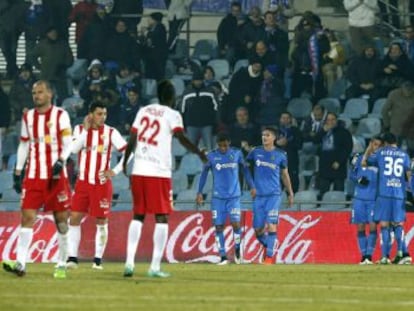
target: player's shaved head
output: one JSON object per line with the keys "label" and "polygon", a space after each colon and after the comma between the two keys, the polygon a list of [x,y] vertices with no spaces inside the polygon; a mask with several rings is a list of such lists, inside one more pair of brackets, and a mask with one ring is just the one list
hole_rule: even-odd
{"label": "player's shaved head", "polygon": [[173,106],[173,105],[175,101],[175,90],[173,84],[168,80],[163,80],[158,83],[157,92],[158,98],[160,102],[160,104],[164,105]]}
{"label": "player's shaved head", "polygon": [[46,90],[52,93],[53,93],[53,90],[51,84],[46,80],[38,80],[40,81],[36,81],[33,85],[33,87],[42,85],[43,86],[44,86]]}

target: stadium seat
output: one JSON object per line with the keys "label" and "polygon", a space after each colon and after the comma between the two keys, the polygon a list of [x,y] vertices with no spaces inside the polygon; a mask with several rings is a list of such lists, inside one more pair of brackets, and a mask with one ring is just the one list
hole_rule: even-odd
{"label": "stadium seat", "polygon": [[294,118],[299,119],[303,119],[311,114],[312,110],[312,104],[310,100],[306,98],[292,98],[289,102],[287,107],[287,111],[291,113]]}
{"label": "stadium seat", "polygon": [[166,63],[165,74],[165,78],[167,79],[171,79],[176,73],[176,67],[172,60],[168,59]]}
{"label": "stadium seat", "polygon": [[336,98],[330,98],[326,97],[328,98],[323,98],[320,100],[319,100],[318,104],[324,107],[328,112],[332,112],[336,114],[339,114],[341,110],[341,106],[340,101]]}
{"label": "stadium seat", "polygon": [[344,192],[342,191],[329,191],[325,193],[324,194],[322,200],[322,204],[319,210],[335,210],[342,209],[346,207],[345,200],[346,202],[346,196]]}
{"label": "stadium seat", "polygon": [[340,78],[334,82],[328,95],[329,95],[330,98],[343,98],[345,97],[345,93],[349,83],[346,79],[342,78]]}
{"label": "stadium seat", "polygon": [[141,80],[142,86],[142,97],[146,99],[147,99],[158,96],[157,95],[157,83],[155,79],[143,79]]}
{"label": "stadium seat", "polygon": [[183,80],[182,79],[177,77],[178,76],[174,76],[174,77],[170,79],[170,80],[173,85],[175,89],[175,91],[177,96],[181,96],[184,92],[185,88],[185,84]]}
{"label": "stadium seat", "polygon": [[240,68],[244,67],[248,67],[249,63],[248,59],[240,59],[238,60],[237,60],[235,64],[233,69],[233,73],[237,72]]}
{"label": "stadium seat", "polygon": [[382,119],[382,111],[383,107],[385,104],[387,100],[387,98],[380,98],[376,100],[372,109],[372,112],[367,116],[370,117],[375,117],[381,119]]}
{"label": "stadium seat", "polygon": [[353,124],[352,119],[346,116],[340,115],[338,118],[338,120],[342,121],[346,129],[350,130]]}
{"label": "stadium seat", "polygon": [[217,48],[217,43],[215,40],[203,39],[199,39],[195,44],[192,56],[192,58],[200,60],[202,62],[208,62],[209,60],[217,58],[218,54]]}
{"label": "stadium seat", "polygon": [[207,64],[207,65],[212,67],[215,73],[215,79],[217,80],[221,80],[224,78],[228,77],[230,73],[230,66],[227,60],[225,59],[211,59]]}
{"label": "stadium seat", "polygon": [[359,121],[357,129],[355,135],[364,137],[365,139],[369,139],[381,133],[381,120],[377,118],[371,117],[367,117],[369,118],[364,118]]}
{"label": "stadium seat", "polygon": [[176,172],[173,172],[172,176],[173,194],[176,195],[180,192],[188,189],[188,179],[187,175],[182,172],[178,171],[174,171]]}
{"label": "stadium seat", "polygon": [[173,53],[169,53],[168,58],[173,61],[178,63],[182,61],[187,58],[188,58],[189,54],[189,50],[187,40],[182,39],[178,39],[176,42],[176,45],[174,50]]}
{"label": "stadium seat", "polygon": [[189,189],[188,190],[184,190],[179,192],[177,196],[176,201],[174,205],[174,209],[177,210],[192,210],[196,209],[196,205],[195,201],[197,193],[195,190]]}
{"label": "stadium seat", "polygon": [[198,156],[192,153],[187,153],[182,157],[179,169],[177,169],[187,175],[195,175],[200,172],[201,172],[203,164],[202,163]]}
{"label": "stadium seat", "polygon": [[[209,172],[207,176],[206,182],[203,189],[203,193],[206,194],[210,193],[212,191],[213,187],[213,177],[211,172]],[[198,191],[198,189],[201,173],[198,173],[194,178],[191,187],[192,190]]]}
{"label": "stadium seat", "polygon": [[113,210],[120,211],[127,211],[132,210],[132,194],[130,190],[131,189],[123,189],[119,191],[118,192],[117,202],[113,202]]}
{"label": "stadium seat", "polygon": [[340,115],[343,116],[353,119],[352,120],[358,119],[356,120],[360,119],[368,114],[368,102],[366,99],[360,98],[351,98],[346,102],[343,113],[343,114]]}
{"label": "stadium seat", "polygon": [[318,171],[319,162],[319,158],[317,155],[309,154],[300,154],[299,159],[299,174],[306,177],[309,177],[314,175],[314,173]]}
{"label": "stadium seat", "polygon": [[4,191],[4,190],[8,190],[12,189],[13,181],[13,176],[11,171],[0,171],[0,193]]}
{"label": "stadium seat", "polygon": [[172,152],[173,156],[177,157],[181,157],[184,156],[187,152],[186,148],[182,146],[179,142],[177,138],[174,137],[172,140]]}
{"label": "stadium seat", "polygon": [[294,200],[294,204],[293,208],[297,209],[298,210],[310,210],[316,208],[317,203],[317,192],[312,190],[305,190],[303,191],[298,191],[295,195]]}
{"label": "stadium seat", "polygon": [[130,188],[130,182],[128,178],[122,174],[120,173],[112,178],[112,183],[114,191],[115,192],[121,191],[122,190],[126,190]]}

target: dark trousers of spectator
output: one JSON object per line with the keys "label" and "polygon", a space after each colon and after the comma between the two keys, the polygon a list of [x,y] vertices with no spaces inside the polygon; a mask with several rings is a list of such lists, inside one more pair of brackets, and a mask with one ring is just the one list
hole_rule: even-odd
{"label": "dark trousers of spectator", "polygon": [[369,45],[373,45],[373,38],[378,35],[375,32],[375,26],[361,27],[354,27],[350,26],[349,29],[352,47],[356,55],[360,55],[363,51],[366,46]]}
{"label": "dark trousers of spectator", "polygon": [[18,69],[16,62],[16,58],[17,50],[18,40],[20,33],[14,32],[0,32],[0,48],[3,54],[6,61],[7,66],[6,64],[7,78],[13,79],[17,73]]}
{"label": "dark trousers of spectator", "polygon": [[334,179],[322,177],[319,177],[318,184],[319,191],[318,198],[319,201],[322,200],[324,193],[328,192],[330,189],[331,184],[333,184],[333,190],[336,191],[344,191],[344,178],[338,178]]}
{"label": "dark trousers of spectator", "polygon": [[[389,7],[384,3],[382,1],[378,1],[378,4],[380,9],[381,15],[381,19],[386,22],[393,25],[395,28],[400,29],[400,20],[398,8],[399,4],[399,0],[388,0]],[[412,2],[411,0],[410,3]]]}
{"label": "dark trousers of spectator", "polygon": [[180,32],[186,21],[185,19],[177,19],[174,17],[173,21],[169,21],[169,30],[167,43],[169,51],[170,52],[174,52],[177,40],[178,40],[180,33]]}
{"label": "dark trousers of spectator", "polygon": [[312,77],[309,73],[294,72],[292,76],[292,82],[291,95],[293,98],[297,97],[301,97],[303,92],[305,92],[312,96],[313,100],[317,101],[322,98],[323,98],[327,95],[327,91],[325,87],[322,73],[321,72],[314,81]]}

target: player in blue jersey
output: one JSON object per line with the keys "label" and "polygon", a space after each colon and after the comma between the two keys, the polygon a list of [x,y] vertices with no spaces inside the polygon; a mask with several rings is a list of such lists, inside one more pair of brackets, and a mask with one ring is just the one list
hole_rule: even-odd
{"label": "player in blue jersey", "polygon": [[255,231],[256,237],[266,250],[264,264],[270,264],[274,263],[273,256],[274,258],[277,241],[277,226],[279,218],[279,208],[282,203],[282,195],[281,178],[288,194],[289,207],[293,204],[293,192],[287,168],[287,157],[285,152],[275,147],[275,143],[277,136],[277,130],[270,127],[265,127],[262,132],[262,146],[253,149],[247,156],[247,160],[252,163],[254,170],[254,182],[256,189],[256,196],[253,203],[253,224]]}
{"label": "player in blue jersey", "polygon": [[[357,226],[357,239],[362,258],[359,264],[372,264],[372,255],[375,248],[377,237],[377,228],[374,219],[374,214],[376,203],[378,167],[372,166],[365,167],[361,165],[363,154],[356,154],[352,159],[350,175],[350,179],[355,183],[354,196],[352,204],[352,211],[351,222]],[[380,137],[375,137],[371,139],[372,145],[372,152],[374,152],[381,146],[382,142]],[[367,226],[369,230],[369,235],[366,234]]]}
{"label": "player in blue jersey", "polygon": [[239,264],[241,260],[240,255],[241,233],[240,220],[240,200],[241,192],[239,178],[239,167],[243,168],[244,176],[250,188],[252,197],[255,197],[255,190],[252,178],[250,174],[248,166],[244,160],[241,150],[236,148],[230,147],[230,139],[228,135],[220,132],[217,136],[217,142],[218,148],[208,153],[207,157],[208,161],[204,165],[200,178],[198,191],[196,200],[197,204],[203,204],[203,190],[209,170],[211,170],[213,177],[213,192],[211,204],[212,218],[216,231],[216,240],[221,258],[219,264],[223,265],[228,263],[225,247],[224,232],[224,227],[227,217],[230,216],[230,221],[233,228],[234,241],[235,245],[234,258],[235,262]]}
{"label": "player in blue jersey", "polygon": [[380,222],[382,243],[381,248],[382,257],[380,261],[381,264],[387,264],[391,263],[389,256],[390,232],[392,226],[394,227],[395,239],[397,243],[397,256],[402,258],[407,255],[403,253],[404,243],[403,224],[406,219],[405,204],[407,180],[410,180],[411,173],[410,168],[410,160],[407,153],[397,147],[397,140],[394,134],[390,133],[385,133],[382,137],[385,146],[373,153],[374,146],[371,142],[364,155],[363,166],[368,164],[377,166],[379,170],[378,181],[377,205],[375,212],[374,219]]}

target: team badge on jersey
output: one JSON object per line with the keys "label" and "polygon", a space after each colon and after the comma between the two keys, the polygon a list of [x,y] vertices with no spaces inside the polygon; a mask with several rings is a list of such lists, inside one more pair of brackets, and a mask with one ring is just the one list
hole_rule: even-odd
{"label": "team badge on jersey", "polygon": [[47,144],[51,144],[52,140],[50,135],[46,135],[44,138],[44,142]]}
{"label": "team badge on jersey", "polygon": [[97,152],[100,153],[104,153],[104,145],[98,145],[97,148]]}
{"label": "team badge on jersey", "polygon": [[53,122],[52,121],[48,121],[46,125],[47,125],[48,128],[52,128],[53,124]]}

